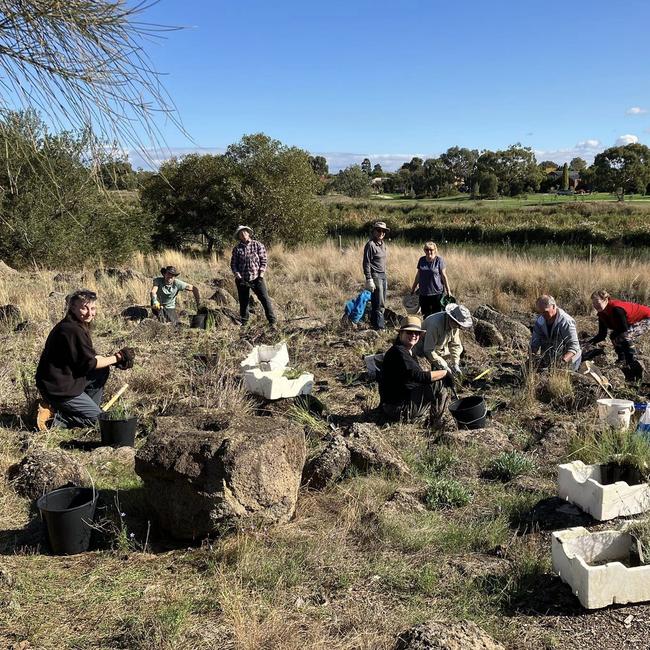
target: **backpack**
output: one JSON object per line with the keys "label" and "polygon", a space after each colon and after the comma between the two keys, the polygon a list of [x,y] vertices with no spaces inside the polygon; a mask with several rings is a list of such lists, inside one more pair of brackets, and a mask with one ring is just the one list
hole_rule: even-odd
{"label": "backpack", "polygon": [[368,301],[371,299],[371,292],[367,290],[363,290],[357,297],[347,301],[344,310],[346,316],[354,323],[360,322],[364,315]]}

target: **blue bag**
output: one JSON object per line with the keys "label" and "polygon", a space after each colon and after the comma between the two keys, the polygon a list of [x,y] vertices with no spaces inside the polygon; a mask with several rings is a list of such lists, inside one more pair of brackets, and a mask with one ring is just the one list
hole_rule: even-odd
{"label": "blue bag", "polygon": [[371,292],[367,290],[363,290],[357,297],[347,301],[345,304],[345,315],[354,323],[358,323],[363,318],[366,308],[367,303],[371,298]]}

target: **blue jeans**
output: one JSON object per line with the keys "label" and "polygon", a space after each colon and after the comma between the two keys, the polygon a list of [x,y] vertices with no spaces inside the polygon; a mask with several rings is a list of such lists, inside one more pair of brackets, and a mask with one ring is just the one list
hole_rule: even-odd
{"label": "blue jeans", "polygon": [[372,278],[375,285],[375,289],[372,293],[371,300],[371,310],[370,319],[371,325],[374,329],[381,330],[385,329],[384,313],[387,288],[387,281],[385,273],[373,273]]}
{"label": "blue jeans", "polygon": [[52,426],[63,428],[90,427],[94,426],[101,412],[99,405],[102,399],[104,386],[109,376],[109,367],[93,370],[87,375],[88,383],[84,392],[77,396],[63,401],[43,395],[55,411],[55,415]]}

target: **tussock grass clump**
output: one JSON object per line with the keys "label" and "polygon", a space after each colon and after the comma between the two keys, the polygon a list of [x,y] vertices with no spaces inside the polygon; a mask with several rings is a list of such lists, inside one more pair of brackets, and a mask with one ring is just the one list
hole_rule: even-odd
{"label": "tussock grass clump", "polygon": [[450,477],[439,477],[429,481],[425,499],[427,507],[433,510],[440,509],[461,507],[466,505],[472,500],[472,493],[462,482]]}
{"label": "tussock grass clump", "polygon": [[580,431],[568,441],[567,458],[571,460],[581,460],[586,464],[605,464],[614,462],[633,466],[640,470],[643,476],[650,475],[650,441],[640,436],[634,430],[621,430],[608,427],[604,429],[591,429]]}
{"label": "tussock grass clump", "polygon": [[511,480],[519,476],[530,472],[534,470],[536,466],[533,460],[521,453],[516,451],[510,452],[503,452],[496,457],[488,466],[486,473],[489,477],[506,482]]}

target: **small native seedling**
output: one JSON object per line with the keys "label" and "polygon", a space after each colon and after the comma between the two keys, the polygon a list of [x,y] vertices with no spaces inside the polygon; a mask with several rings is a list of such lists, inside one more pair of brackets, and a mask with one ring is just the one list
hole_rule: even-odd
{"label": "small native seedling", "polygon": [[634,522],[625,530],[634,538],[636,545],[636,551],[640,563],[645,564],[650,564],[650,519],[645,518]]}
{"label": "small native seedling", "polygon": [[514,451],[512,452],[503,452],[490,463],[486,472],[489,477],[506,482],[511,480],[523,474],[529,473],[535,469],[535,464],[530,458],[519,452]]}
{"label": "small native seedling", "polygon": [[472,495],[468,488],[460,482],[455,479],[448,477],[441,477],[430,480],[428,487],[425,500],[428,508],[432,510],[465,506],[471,501]]}
{"label": "small native seedling", "polygon": [[283,376],[288,379],[293,380],[299,378],[303,373],[304,375],[303,371],[297,368],[288,368],[283,371]]}
{"label": "small native seedling", "polygon": [[127,420],[133,417],[133,414],[129,404],[124,400],[121,397],[115,404],[104,413],[103,419],[112,420]]}

